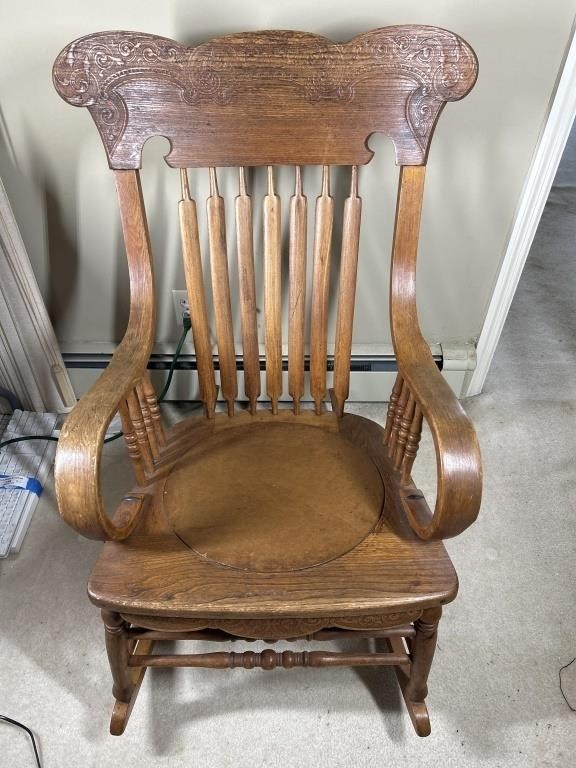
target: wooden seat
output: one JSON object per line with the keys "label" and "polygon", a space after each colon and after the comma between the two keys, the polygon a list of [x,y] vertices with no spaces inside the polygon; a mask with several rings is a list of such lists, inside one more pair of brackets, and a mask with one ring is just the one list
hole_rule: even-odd
{"label": "wooden seat", "polygon": [[[349,414],[339,421],[329,412],[302,426],[299,416],[271,425],[268,420],[236,426],[217,418],[212,435],[198,443],[157,486],[152,513],[143,518],[126,543],[107,542],[91,577],[88,591],[93,602],[106,609],[154,617],[152,625],[158,627],[158,617],[214,618],[203,625],[222,628],[219,618],[234,619],[283,617],[304,617],[326,627],[324,616],[353,614],[345,621],[352,625],[354,614],[377,614],[372,619],[407,610],[412,618],[425,607],[452,600],[458,587],[455,572],[441,542],[420,540],[406,524],[393,488],[385,498],[386,460],[372,453],[380,442],[382,430],[375,423]],[[372,441],[361,447],[353,439],[359,434]],[[261,470],[266,478],[257,485],[251,482]]]}
{"label": "wooden seat", "polygon": [[[345,44],[298,32],[260,32],[221,37],[192,49],[152,34],[100,32],[71,43],[55,61],[53,82],[65,101],[88,108],[98,128],[116,183],[130,276],[131,306],[127,331],[108,368],[71,413],[61,433],[56,462],[56,488],[61,516],[84,536],[106,540],[89,582],[89,598],[102,610],[115,700],[110,732],[122,734],[147,667],[274,668],[278,666],[393,665],[417,734],[430,733],[425,697],[442,606],[457,595],[457,578],[441,539],[458,534],[475,520],[480,505],[481,467],[475,432],[437,367],[418,326],[415,291],[416,257],[427,153],[434,126],[446,102],[463,98],[474,84],[478,65],[470,47],[455,35],[439,28],[407,26],[373,30]],[[399,369],[382,428],[370,420],[347,414],[361,217],[361,167],[372,159],[365,140],[377,130],[393,139],[400,173],[391,263],[390,324]],[[205,411],[166,429],[147,369],[155,334],[154,277],[139,170],[144,141],[159,134],[171,142],[166,164],[180,179],[179,221],[199,388]],[[337,637],[383,637],[387,650],[375,652],[287,651],[154,654],[156,640],[327,640]],[[100,496],[100,459],[107,426],[118,411],[137,483],[110,516]],[[433,513],[411,478],[424,419],[431,430],[437,462],[437,497]],[[206,174],[210,190],[206,205],[207,237],[203,242],[190,174]],[[221,195],[218,182],[224,166],[238,166],[238,193],[232,204]],[[305,164],[321,167],[321,183],[312,213],[304,191]],[[293,167],[293,195],[284,207],[277,188],[277,164]],[[349,189],[341,212],[329,189],[334,172]],[[261,200],[251,194],[252,176],[266,175],[267,189]],[[333,340],[328,336],[331,307],[337,308]],[[227,242],[227,216],[234,218],[233,243]],[[308,216],[314,216],[314,237],[308,242]],[[256,314],[263,305],[261,335]],[[214,318],[206,295],[211,289]]]}

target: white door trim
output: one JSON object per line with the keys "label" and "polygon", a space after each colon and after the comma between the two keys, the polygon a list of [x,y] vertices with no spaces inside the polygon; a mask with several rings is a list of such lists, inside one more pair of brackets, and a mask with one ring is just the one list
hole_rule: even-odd
{"label": "white door trim", "polygon": [[4,187],[0,178],[0,384],[17,395],[26,409],[39,411],[58,412],[69,410],[76,400],[60,351],[56,337],[29,261],[27,253]]}
{"label": "white door trim", "polygon": [[497,346],[552,184],[576,114],[576,38],[573,27],[572,35],[565,61],[552,102],[549,114],[534,155],[521,195],[507,248],[477,346],[477,365],[470,379],[465,396],[480,395]]}

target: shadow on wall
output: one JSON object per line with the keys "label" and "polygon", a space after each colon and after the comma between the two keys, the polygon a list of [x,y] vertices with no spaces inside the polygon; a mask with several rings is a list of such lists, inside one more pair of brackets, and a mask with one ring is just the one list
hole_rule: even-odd
{"label": "shadow on wall", "polygon": [[65,222],[59,196],[45,177],[39,185],[40,190],[44,197],[46,218],[46,233],[49,264],[49,289],[46,301],[49,314],[56,328],[58,324],[59,314],[63,312],[75,290],[78,268],[78,258],[76,249]]}
{"label": "shadow on wall", "polygon": [[[33,179],[29,178],[18,164],[16,152],[11,140],[9,130],[1,108],[0,109],[0,178],[4,186],[21,234],[43,298],[46,299],[48,291],[48,262],[44,235],[45,229],[45,211],[42,198]],[[29,222],[36,222],[35,226],[24,226]]]}

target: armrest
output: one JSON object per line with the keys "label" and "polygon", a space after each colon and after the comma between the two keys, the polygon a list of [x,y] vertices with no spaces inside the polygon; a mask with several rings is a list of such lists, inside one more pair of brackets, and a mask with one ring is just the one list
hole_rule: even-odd
{"label": "armrest", "polygon": [[138,171],[116,171],[115,175],[130,278],[130,313],[127,330],[110,363],[96,383],[82,398],[69,415],[62,429],[58,444],[55,466],[55,486],[60,514],[66,522],[88,538],[120,540],[127,537],[134,528],[147,497],[136,493],[124,501],[115,522],[105,513],[100,490],[100,461],[104,438],[110,421],[145,372],[153,340],[155,322],[154,313],[154,288],[150,247]]}
{"label": "armrest", "polygon": [[130,502],[122,502],[127,519],[119,524],[114,523],[104,509],[100,489],[100,461],[106,431],[120,404],[126,398],[146,369],[147,360],[142,360],[142,347],[137,340],[127,336],[117,349],[110,363],[98,380],[76,405],[67,418],[59,437],[55,463],[55,487],[59,510],[63,519],[80,533],[89,538],[119,540],[127,537],[134,528],[145,500],[145,496],[130,496]]}
{"label": "armrest", "polygon": [[431,520],[427,514],[421,514],[419,504],[411,504],[408,496],[401,499],[410,524],[418,536],[425,539],[439,539],[455,536],[467,528],[477,518],[481,500],[482,478],[481,456],[474,428],[455,395],[440,373],[430,355],[421,361],[400,365],[400,371],[430,428],[435,446],[437,462],[437,495],[435,508]]}
{"label": "armrest", "polygon": [[435,509],[431,519],[427,505],[417,498],[411,501],[409,492],[403,496],[402,503],[410,524],[418,536],[427,539],[437,539],[458,535],[476,519],[480,507],[482,478],[480,451],[473,426],[452,391],[439,372],[419,327],[416,299],[416,262],[425,173],[425,166],[403,166],[400,172],[390,285],[390,314],[392,335],[400,374],[419,407],[431,430],[435,446],[437,461],[437,496]]}

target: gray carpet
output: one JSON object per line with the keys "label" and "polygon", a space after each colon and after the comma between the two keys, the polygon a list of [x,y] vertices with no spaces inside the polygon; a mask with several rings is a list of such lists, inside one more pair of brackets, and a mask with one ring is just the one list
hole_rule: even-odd
{"label": "gray carpet", "polygon": [[[479,432],[485,466],[485,492],[481,518],[468,532],[447,544],[461,578],[459,598],[446,609],[428,697],[433,733],[427,740],[415,737],[391,671],[338,669],[263,672],[187,670],[149,672],[125,735],[121,739],[107,735],[111,704],[110,683],[98,613],[85,598],[85,581],[100,545],[82,539],[58,520],[51,489],[44,495],[20,555],[0,563],[0,711],[27,723],[38,736],[45,768],[84,768],[91,766],[315,767],[320,766],[522,767],[573,766],[576,752],[576,714],[570,711],[559,690],[558,669],[576,656],[574,567],[576,538],[576,195],[573,176],[552,192],[483,395],[466,404]],[[25,734],[0,722],[0,765],[9,768],[33,766],[33,755]],[[120,444],[106,448],[107,496],[111,502],[121,493],[126,465]],[[434,487],[434,462],[425,439],[418,461],[418,479],[423,487]],[[563,673],[566,693],[576,707],[576,663]],[[385,405],[355,405],[351,409],[380,420]]]}

